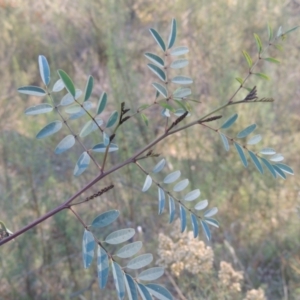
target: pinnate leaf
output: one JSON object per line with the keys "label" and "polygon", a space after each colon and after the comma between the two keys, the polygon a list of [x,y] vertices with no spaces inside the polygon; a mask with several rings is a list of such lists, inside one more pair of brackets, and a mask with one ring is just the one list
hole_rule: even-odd
{"label": "pinnate leaf", "polygon": [[73,135],[68,135],[56,146],[55,151],[54,149],[55,154],[60,154],[66,151],[72,147],[73,147],[75,143],[75,139]]}
{"label": "pinnate leaf", "polygon": [[125,285],[123,272],[120,266],[120,265],[113,261],[112,262],[112,268],[114,281],[118,296],[119,300],[121,300],[124,298],[125,294]]}
{"label": "pinnate leaf", "polygon": [[176,39],[177,29],[177,24],[175,19],[172,19],[171,30],[168,41],[168,49],[170,49],[174,44]]}
{"label": "pinnate leaf", "polygon": [[155,166],[152,171],[154,173],[159,173],[164,167],[166,163],[166,161],[167,160],[163,159],[159,161]]}
{"label": "pinnate leaf", "polygon": [[253,132],[256,128],[256,124],[253,124],[249,126],[244,129],[237,134],[237,138],[244,138],[246,137]]}
{"label": "pinnate leaf", "polygon": [[200,202],[196,204],[194,208],[197,210],[201,210],[205,209],[208,205],[208,200],[204,200],[200,201]]}
{"label": "pinnate leaf", "polygon": [[162,58],[155,54],[151,53],[148,53],[148,52],[144,54],[146,58],[147,58],[152,62],[162,68],[164,67],[164,62]]}
{"label": "pinnate leaf", "polygon": [[18,92],[24,94],[26,94],[34,96],[44,96],[46,95],[46,91],[43,89],[39,87],[33,86],[26,86],[18,88]]}
{"label": "pinnate leaf", "polygon": [[86,101],[90,98],[93,88],[94,82],[94,78],[90,75],[88,78],[85,89],[84,97],[84,101]]}
{"label": "pinnate leaf", "polygon": [[135,230],[131,228],[125,228],[127,229],[123,229],[115,231],[110,234],[106,237],[105,242],[109,244],[113,244],[113,245],[122,243],[128,240],[134,236],[135,232]]}
{"label": "pinnate leaf", "polygon": [[140,280],[147,281],[152,281],[157,279],[161,277],[164,273],[164,268],[160,267],[154,267],[152,268],[151,268],[141,272],[138,276],[137,278]]}
{"label": "pinnate leaf", "polygon": [[221,127],[222,129],[226,129],[229,128],[234,124],[238,117],[238,114],[235,114],[233,115],[226,120]]}
{"label": "pinnate leaf", "polygon": [[68,74],[64,71],[62,70],[58,70],[58,75],[59,75],[61,80],[63,81],[64,85],[69,93],[74,97],[75,97],[75,87],[71,79]]}
{"label": "pinnate leaf", "polygon": [[149,264],[153,261],[153,255],[150,253],[146,253],[134,258],[129,261],[126,267],[130,269],[139,269],[144,267]]}
{"label": "pinnate leaf", "polygon": [[105,288],[107,282],[109,270],[109,265],[108,256],[106,252],[103,248],[98,245],[97,258],[97,268],[98,278],[98,282],[100,289],[101,289]]}
{"label": "pinnate leaf", "polygon": [[176,171],[175,171],[169,174],[165,177],[163,181],[165,184],[169,184],[174,182],[181,176],[181,172],[178,170]]}
{"label": "pinnate leaf", "polygon": [[171,294],[167,289],[160,285],[156,284],[147,284],[146,287],[149,290],[150,294],[157,298],[157,299],[162,300],[173,300],[173,296]]}
{"label": "pinnate leaf", "polygon": [[42,129],[39,132],[36,136],[37,139],[41,139],[49,136],[56,133],[57,132],[62,128],[62,122],[60,121],[56,121],[52,122],[47,125]]}
{"label": "pinnate leaf", "polygon": [[180,47],[173,48],[170,53],[173,56],[178,56],[188,53],[189,51],[188,47],[182,46],[178,46]]}
{"label": "pinnate leaf", "polygon": [[182,191],[183,190],[189,185],[189,180],[187,179],[185,179],[179,182],[173,187],[173,191],[178,192]]}
{"label": "pinnate leaf", "polygon": [[79,158],[75,166],[73,174],[75,175],[73,176],[79,176],[88,168],[90,161],[90,157],[88,153],[87,152],[83,152]]}
{"label": "pinnate leaf", "polygon": [[194,238],[196,238],[198,236],[199,232],[197,217],[195,215],[191,213],[190,215],[191,219],[191,220],[193,231]]}
{"label": "pinnate leaf", "polygon": [[152,28],[148,30],[150,31],[150,32],[153,37],[157,43],[163,51],[166,51],[166,47],[164,42],[160,35],[159,34],[155,29]]}
{"label": "pinnate leaf", "polygon": [[52,111],[53,109],[52,105],[45,103],[43,103],[38,105],[30,107],[25,110],[25,114],[28,115],[35,115],[47,113]]}
{"label": "pinnate leaf", "polygon": [[149,175],[147,175],[142,189],[142,192],[145,192],[151,187],[152,183],[152,177]]}
{"label": "pinnate leaf", "polygon": [[92,222],[91,226],[94,228],[101,228],[105,227],[109,225],[113,222],[119,217],[120,213],[118,210],[111,210],[106,212],[105,212],[96,217]]}
{"label": "pinnate leaf", "polygon": [[200,196],[201,193],[199,189],[195,189],[197,190],[194,190],[190,192],[186,195],[185,194],[184,200],[187,201],[192,201],[196,199]]}
{"label": "pinnate leaf", "polygon": [[49,84],[50,80],[50,70],[48,62],[45,56],[41,55],[39,55],[38,61],[39,65],[39,69],[40,73],[43,83],[47,86]]}
{"label": "pinnate leaf", "polygon": [[131,257],[137,253],[138,252],[139,252],[142,247],[142,243],[141,241],[138,241],[125,245],[117,251],[116,256],[120,257],[121,258],[127,258]]}
{"label": "pinnate leaf", "polygon": [[88,268],[91,265],[94,255],[95,241],[92,233],[89,231],[85,229],[84,232],[82,242],[82,255],[84,268]]}

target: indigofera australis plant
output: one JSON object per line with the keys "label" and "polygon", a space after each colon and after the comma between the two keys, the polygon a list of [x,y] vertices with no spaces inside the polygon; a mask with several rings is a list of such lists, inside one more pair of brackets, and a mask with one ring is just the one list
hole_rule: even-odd
{"label": "indigofera australis plant", "polygon": [[[242,51],[247,64],[247,72],[244,78],[238,77],[239,86],[232,96],[219,106],[204,115],[189,122],[186,120],[193,115],[192,103],[199,102],[191,97],[193,91],[188,87],[194,80],[180,72],[190,61],[181,57],[190,51],[186,46],[175,46],[177,27],[175,18],[171,23],[171,29],[167,43],[156,30],[151,28],[150,32],[157,44],[161,54],[145,53],[145,57],[150,61],[147,66],[153,73],[157,82],[152,83],[156,99],[150,104],[144,104],[132,112],[123,101],[120,108],[111,112],[107,119],[103,113],[107,109],[108,95],[103,91],[96,106],[91,98],[94,82],[93,76],[89,76],[83,92],[77,88],[68,74],[62,70],[57,71],[58,79],[53,85],[51,82],[50,71],[47,59],[41,54],[38,59],[39,70],[44,87],[26,86],[17,89],[20,93],[44,98],[46,102],[25,109],[25,114],[30,116],[54,112],[60,118],[51,122],[37,133],[36,138],[42,139],[57,133],[64,127],[64,132],[68,132],[55,148],[54,153],[59,154],[71,149],[77,143],[82,150],[74,169],[73,176],[80,176],[89,166],[91,162],[97,167],[98,172],[93,179],[71,197],[61,204],[13,234],[1,221],[0,245],[3,245],[63,210],[68,209],[76,217],[83,228],[82,255],[84,268],[90,268],[94,259],[97,267],[98,281],[100,289],[105,288],[110,268],[113,275],[118,298],[123,299],[127,291],[128,299],[137,299],[139,293],[142,299],[172,299],[171,293],[164,287],[155,283],[148,283],[161,277],[164,272],[163,267],[152,267],[137,273],[135,271],[150,265],[154,256],[150,253],[136,255],[142,247],[142,241],[128,242],[135,234],[134,228],[125,228],[112,232],[106,236],[101,236],[98,229],[108,226],[118,218],[120,213],[118,210],[109,210],[102,213],[93,220],[83,220],[73,207],[90,201],[114,188],[113,184],[104,187],[97,193],[79,202],[74,201],[82,194],[107,176],[130,164],[135,164],[146,178],[141,189],[144,193],[154,184],[158,194],[158,213],[162,215],[168,200],[169,222],[172,223],[178,212],[180,221],[180,229],[183,233],[190,222],[194,238],[198,238],[200,226],[207,240],[211,239],[210,226],[219,227],[219,223],[214,217],[219,210],[215,207],[207,209],[209,200],[202,200],[195,204],[191,204],[202,195],[199,189],[185,192],[190,180],[181,177],[180,169],[164,176],[162,181],[158,180],[157,173],[162,172],[166,163],[165,158],[161,158],[150,170],[143,166],[143,162],[160,155],[155,150],[155,146],[169,136],[193,126],[200,126],[208,128],[217,133],[226,151],[233,145],[244,167],[248,166],[247,152],[250,159],[260,173],[270,172],[273,177],[286,179],[287,174],[293,174],[292,168],[282,162],[284,157],[271,148],[259,148],[255,145],[263,139],[260,134],[250,136],[256,128],[256,124],[251,124],[238,132],[236,136],[230,136],[225,132],[239,119],[237,114],[228,117],[218,126],[209,125],[224,117],[219,113],[226,114],[226,108],[235,105],[251,105],[273,101],[273,98],[258,98],[256,86],[246,86],[249,77],[255,76],[259,79],[268,80],[269,78],[266,74],[256,71],[258,62],[262,60],[272,63],[280,63],[277,59],[267,56],[268,48],[273,47],[280,48],[282,42],[288,33],[294,31],[297,27],[284,32],[280,26],[276,36],[268,25],[268,41],[266,46],[263,45],[259,36],[254,34],[258,55],[254,62],[247,51]],[[141,118],[147,127],[149,122],[147,114],[154,106],[161,107],[161,117],[166,125],[153,141],[142,147],[133,155],[106,170],[106,166],[110,153],[119,151],[118,142],[118,132],[120,127],[134,118]],[[85,145],[85,137],[97,130],[99,142],[90,148]],[[74,130],[73,121],[83,117],[88,119],[79,133]],[[249,92],[241,99],[236,99],[240,91],[245,89]],[[102,161],[98,161],[93,154],[102,153]],[[61,92],[66,92],[62,97]],[[117,246],[124,243],[122,247]]]}

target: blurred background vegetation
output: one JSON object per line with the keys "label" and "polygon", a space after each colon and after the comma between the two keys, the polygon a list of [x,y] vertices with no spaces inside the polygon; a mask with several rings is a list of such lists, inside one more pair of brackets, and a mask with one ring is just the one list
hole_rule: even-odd
{"label": "blurred background vegetation", "polygon": [[[156,28],[164,37],[168,36],[171,19],[176,17],[178,24],[177,46],[185,45],[190,48],[189,57],[190,63],[185,72],[194,79],[193,96],[202,102],[194,107],[196,117],[226,101],[239,86],[234,77],[246,75],[247,67],[241,51],[246,49],[254,58],[256,51],[253,33],[259,34],[263,42],[267,42],[267,21],[276,29],[281,25],[285,30],[299,25],[300,1],[263,0],[251,1],[227,0],[174,0],[170,1],[152,0],[83,0],[45,1],[0,0],[0,89],[1,93],[0,124],[1,131],[0,158],[0,219],[4,221],[10,230],[15,231],[62,202],[92,178],[96,170],[91,168],[78,179],[72,177],[73,167],[80,153],[79,148],[60,156],[54,155],[53,150],[66,132],[61,132],[52,138],[36,142],[34,138],[41,127],[55,117],[51,115],[43,117],[24,117],[23,112],[26,107],[37,104],[40,99],[18,95],[15,89],[26,84],[41,85],[37,62],[38,54],[48,57],[54,83],[57,69],[64,69],[83,90],[88,74],[95,77],[93,100],[97,100],[102,91],[108,92],[110,109],[117,108],[122,101],[134,110],[138,105],[153,102],[152,75],[146,66],[145,51],[158,52],[158,48],[148,31],[150,27]],[[225,152],[218,135],[202,127],[195,127],[170,138],[157,146],[156,151],[169,160],[168,170],[178,169],[191,180],[191,188],[200,188],[203,197],[219,208],[218,218],[222,228],[213,231],[212,243],[196,245],[210,260],[210,264],[195,272],[169,263],[165,277],[161,281],[173,294],[176,299],[300,299],[300,257],[299,218],[296,209],[299,204],[299,163],[300,137],[299,128],[300,95],[299,30],[288,36],[283,52],[272,50],[269,55],[281,60],[280,66],[261,62],[259,70],[270,75],[271,81],[251,79],[248,86],[257,85],[259,97],[274,97],[275,103],[233,107],[223,112],[225,118],[237,111],[240,117],[231,134],[254,122],[258,124],[257,132],[263,134],[263,145],[275,148],[286,157],[285,162],[294,168],[296,175],[285,180],[275,180],[268,174],[261,176],[252,164],[245,170],[235,151]],[[95,280],[96,269],[83,270],[81,259],[81,241],[83,229],[74,217],[67,212],[63,212],[0,248],[0,299],[116,299],[112,277],[105,291],[100,291]],[[99,213],[113,208],[121,210],[121,217],[115,228],[141,226],[144,230],[135,237],[145,242],[144,251],[152,252],[157,260],[165,259],[162,247],[179,242],[180,236],[164,242],[173,228],[167,221],[167,215],[157,216],[156,189],[142,195],[140,191],[144,178],[134,166],[128,166],[96,186],[82,197],[89,196],[111,182],[117,187],[103,196],[76,209],[84,220],[91,220]],[[148,129],[139,118],[126,122],[118,134],[117,141],[121,149],[118,154],[111,156],[111,164],[122,161],[161,130],[160,110],[149,110],[150,125]],[[150,160],[143,165],[149,168],[155,163]],[[78,130],[82,125],[81,121],[73,123]],[[193,263],[200,264],[200,253]],[[96,134],[91,138],[99,142]]]}

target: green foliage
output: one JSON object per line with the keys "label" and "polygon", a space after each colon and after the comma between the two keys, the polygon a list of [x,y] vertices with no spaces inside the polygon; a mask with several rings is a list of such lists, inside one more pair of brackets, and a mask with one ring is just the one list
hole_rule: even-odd
{"label": "green foliage", "polygon": [[[197,100],[186,98],[191,95],[191,88],[181,87],[175,89],[175,85],[192,85],[193,79],[185,75],[171,75],[171,69],[180,70],[188,65],[188,59],[169,59],[170,56],[178,56],[188,53],[188,48],[183,46],[173,48],[176,40],[177,24],[173,18],[167,44],[155,29],[150,29],[150,33],[164,54],[164,59],[155,54],[148,52],[144,56],[151,61],[147,66],[163,83],[151,83],[156,91],[156,100],[150,105],[146,104],[129,115],[129,110],[122,101],[120,110],[107,111],[107,94],[103,92],[95,109],[92,97],[94,82],[93,76],[88,76],[82,102],[80,98],[82,93],[76,86],[68,74],[62,70],[58,70],[59,79],[55,82],[51,91],[48,87],[50,80],[50,72],[47,60],[43,55],[38,59],[41,78],[46,87],[25,86],[18,89],[20,93],[39,97],[48,96],[51,104],[45,103],[28,108],[24,113],[28,115],[36,115],[50,112],[55,108],[62,120],[51,122],[40,130],[36,136],[39,140],[56,133],[65,125],[70,134],[63,138],[54,151],[58,155],[71,148],[76,142],[83,150],[75,166],[73,176],[79,176],[87,170],[91,160],[99,170],[99,174],[79,194],[90,188],[107,175],[130,164],[135,164],[146,177],[142,191],[147,192],[154,183],[157,187],[158,195],[158,214],[162,214],[166,204],[166,195],[168,195],[169,211],[169,223],[174,221],[176,210],[176,203],[179,209],[180,229],[183,233],[190,225],[194,238],[198,237],[200,223],[207,241],[212,240],[212,233],[209,226],[219,227],[218,221],[212,218],[219,212],[216,206],[198,214],[208,206],[208,200],[202,200],[192,208],[189,204],[201,196],[200,189],[194,189],[188,192],[182,192],[190,185],[190,180],[186,178],[178,181],[182,172],[178,170],[165,175],[163,180],[157,178],[167,164],[166,159],[161,159],[149,172],[140,164],[139,160],[147,161],[152,157],[156,157],[153,148],[157,143],[171,135],[194,125],[205,126],[220,134],[225,150],[229,152],[229,143],[233,142],[244,167],[248,166],[246,151],[259,172],[263,174],[262,163],[275,178],[286,178],[286,174],[293,175],[293,171],[289,166],[279,163],[285,158],[268,147],[258,152],[250,151],[247,145],[255,145],[261,141],[261,135],[252,136],[246,143],[239,141],[220,131],[232,128],[238,118],[237,112],[217,129],[205,124],[214,121],[223,116],[215,116],[216,112],[237,104],[253,105],[257,101],[256,88],[248,89],[250,93],[240,101],[234,101],[234,97],[248,78],[252,74],[268,80],[269,76],[260,72],[252,72],[257,64],[244,49],[243,53],[250,71],[245,79],[237,77],[240,87],[230,100],[218,108],[188,123],[185,118],[193,113],[189,101],[197,102]],[[142,242],[130,242],[136,231],[132,228],[118,229],[105,236],[99,237],[100,233],[96,229],[108,226],[119,217],[119,210],[106,211],[94,219],[90,225],[86,225],[72,208],[75,196],[62,205],[60,210],[70,209],[84,228],[82,243],[83,268],[89,268],[95,256],[97,258],[97,270],[99,287],[103,289],[107,283],[109,271],[111,268],[117,294],[119,299],[124,299],[126,291],[129,299],[137,299],[137,290],[143,299],[150,299],[154,296],[159,299],[173,299],[169,291],[158,284],[145,284],[141,282],[155,280],[163,276],[163,267],[154,267],[141,271],[135,278],[126,271],[147,267],[153,260],[153,254],[147,253],[132,258],[122,267],[118,259],[133,257],[141,248]],[[140,114],[140,110],[148,111],[152,105],[160,110],[165,129],[162,134],[131,157],[105,171],[109,153],[119,151],[119,146],[111,142],[118,137],[118,129],[139,113],[146,125],[152,121],[146,114]],[[78,135],[71,125],[70,121],[85,116],[89,118]],[[256,128],[256,124],[251,124],[237,133],[236,139],[246,139]],[[95,131],[101,134],[102,142],[92,144],[82,140]],[[259,56],[265,51],[259,36],[254,34]],[[102,161],[99,165],[92,152],[103,153]],[[280,27],[276,35],[276,39],[296,29],[294,28],[284,33]],[[63,90],[67,92],[59,102],[54,94]],[[279,63],[275,58],[264,58],[268,62]],[[115,246],[129,241],[129,243],[116,250]],[[268,25],[270,42],[274,38]],[[268,160],[260,155],[273,155]],[[98,115],[105,112],[102,120]],[[100,127],[106,122],[106,127]],[[167,188],[163,185],[172,185]]]}

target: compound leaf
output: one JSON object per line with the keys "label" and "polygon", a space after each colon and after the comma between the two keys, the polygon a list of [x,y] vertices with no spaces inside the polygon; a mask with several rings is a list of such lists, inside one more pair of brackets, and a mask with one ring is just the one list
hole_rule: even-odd
{"label": "compound leaf", "polygon": [[92,222],[91,226],[94,228],[101,228],[105,227],[109,225],[113,222],[119,217],[120,213],[118,210],[111,210],[106,212],[105,212],[96,217]]}
{"label": "compound leaf", "polygon": [[47,125],[42,129],[39,132],[36,136],[37,139],[41,139],[49,136],[59,131],[62,127],[62,122],[60,121],[55,121],[53,122],[52,122]]}
{"label": "compound leaf", "polygon": [[183,68],[188,65],[189,61],[186,59],[177,59],[179,60],[175,60],[171,63],[170,68],[177,69]]}
{"label": "compound leaf", "polygon": [[173,191],[178,192],[182,191],[183,190],[189,185],[189,180],[187,179],[185,179],[179,182],[173,187]]}
{"label": "compound leaf", "polygon": [[85,229],[84,232],[82,242],[82,255],[84,268],[89,268],[90,264],[91,265],[94,255],[95,241],[92,233],[89,231]]}
{"label": "compound leaf", "polygon": [[127,258],[131,257],[137,253],[138,252],[139,252],[142,247],[142,243],[141,241],[138,241],[125,245],[117,251],[116,256],[120,257],[121,258]]}
{"label": "compound leaf", "polygon": [[242,52],[246,60],[249,67],[250,69],[252,67],[253,63],[253,62],[250,56],[247,51],[243,50]]}
{"label": "compound leaf", "polygon": [[154,173],[159,173],[164,167],[166,163],[166,161],[167,160],[163,159],[159,161],[155,166],[152,171]]}
{"label": "compound leaf", "polygon": [[45,56],[41,55],[39,55],[38,61],[39,65],[39,69],[40,73],[43,83],[47,86],[49,84],[50,80],[50,70],[48,62]]}
{"label": "compound leaf", "polygon": [[218,209],[217,207],[214,207],[208,210],[204,213],[204,217],[208,218],[214,216],[216,213],[217,215]]}
{"label": "compound leaf", "polygon": [[164,190],[159,187],[158,190],[158,214],[161,214],[163,212],[165,204],[165,194]]}
{"label": "compound leaf", "polygon": [[180,88],[176,90],[173,94],[173,98],[180,99],[185,97],[191,95],[191,93],[192,93],[190,88]]}
{"label": "compound leaf", "polygon": [[118,114],[119,115],[117,111],[116,111],[112,112],[112,113],[109,118],[106,125],[106,128],[109,128],[113,126],[116,122],[118,118]]}
{"label": "compound leaf", "polygon": [[235,143],[234,144],[236,149],[242,162],[245,168],[246,167],[248,166],[248,163],[246,157],[242,148],[239,144]]}
{"label": "compound leaf", "polygon": [[274,155],[270,158],[270,161],[277,162],[279,162],[285,159],[283,158],[285,157],[281,156],[283,155],[278,153]]}
{"label": "compound leaf", "polygon": [[147,127],[149,124],[149,122],[147,116],[145,114],[141,113],[140,116],[141,114],[142,119]]}
{"label": "compound leaf", "polygon": [[257,157],[252,151],[248,150],[249,155],[252,161],[260,173],[263,174],[263,169],[261,164],[258,158]]}
{"label": "compound leaf", "polygon": [[98,278],[98,282],[100,289],[101,289],[105,288],[107,282],[109,270],[109,265],[108,256],[106,252],[103,248],[98,245],[97,258],[97,268]]}
{"label": "compound leaf", "polygon": [[264,148],[259,152],[262,154],[267,155],[271,155],[276,154],[276,151],[274,149],[270,148]]}
{"label": "compound leaf", "polygon": [[108,146],[110,141],[110,137],[104,130],[103,133],[103,142],[104,146]]}
{"label": "compound leaf", "polygon": [[[91,149],[95,152],[105,153],[106,151],[107,146],[103,143],[100,143],[96,145]],[[109,147],[108,151],[109,153],[112,152],[118,151],[118,145],[112,143],[108,145],[110,146]]]}
{"label": "compound leaf", "polygon": [[260,157],[260,159],[270,172],[275,179],[277,177],[276,172],[273,167],[272,164],[268,163],[270,162],[264,158]]}
{"label": "compound leaf", "polygon": [[193,82],[193,80],[189,77],[185,76],[181,76],[181,75],[179,76],[175,76],[172,80],[173,83],[177,84],[181,84],[183,85],[188,84],[192,84]]}
{"label": "compound leaf", "polygon": [[164,268],[162,267],[155,267],[148,269],[141,272],[137,277],[139,280],[148,281],[152,281],[157,279],[161,277],[164,273]]}
{"label": "compound leaf", "polygon": [[253,125],[250,125],[241,131],[237,134],[237,138],[244,138],[248,136],[250,134],[256,129],[256,124],[251,124]]}
{"label": "compound leaf", "polygon": [[64,85],[63,81],[60,79],[58,79],[55,83],[52,89],[52,92],[58,92],[64,89],[65,86]]}
{"label": "compound leaf", "polygon": [[153,255],[150,253],[146,253],[134,258],[129,261],[126,267],[130,269],[138,269],[142,268],[151,263],[153,259]]}
{"label": "compound leaf", "polygon": [[152,177],[149,175],[147,175],[142,189],[142,192],[145,192],[151,187],[152,183]]}
{"label": "compound leaf", "polygon": [[219,134],[220,134],[223,145],[226,151],[229,151],[229,145],[227,137],[222,133],[220,131]]}
{"label": "compound leaf", "polygon": [[261,78],[266,80],[270,80],[270,77],[267,75],[263,73],[252,73],[255,75]]}
{"label": "compound leaf", "polygon": [[26,86],[18,88],[18,92],[24,94],[26,94],[34,96],[44,96],[46,95],[46,91],[43,89],[39,87],[33,86]]}
{"label": "compound leaf", "polygon": [[258,143],[262,140],[262,136],[259,134],[257,135],[256,135],[249,139],[247,142],[248,145],[254,145]]}
{"label": "compound leaf", "polygon": [[291,175],[294,175],[294,172],[292,168],[285,164],[279,163],[277,163],[276,166],[278,167],[284,172]]}
{"label": "compound leaf", "polygon": [[175,204],[174,200],[170,195],[169,197],[169,223],[172,223],[174,219],[175,213]]}
{"label": "compound leaf", "polygon": [[56,146],[55,151],[54,149],[55,154],[60,154],[66,151],[72,147],[73,147],[75,143],[75,139],[73,135],[68,135]]}
{"label": "compound leaf", "polygon": [[197,210],[201,210],[205,209],[208,205],[208,200],[204,200],[200,201],[200,202],[196,204],[194,208]]}
{"label": "compound leaf", "polygon": [[140,295],[142,299],[143,300],[153,300],[153,299],[148,290],[143,284],[137,283],[137,287]]}
{"label": "compound leaf", "polygon": [[208,224],[217,228],[219,228],[219,222],[216,220],[212,218],[205,218],[204,222]]}
{"label": "compound leaf", "polygon": [[115,245],[118,244],[122,243],[130,239],[134,236],[135,232],[135,230],[131,228],[125,228],[127,229],[123,229],[115,231],[108,235],[105,240],[106,243]]}
{"label": "compound leaf", "polygon": [[238,114],[235,114],[233,115],[226,120],[221,127],[222,129],[226,129],[229,128],[234,124],[238,117]]}
{"label": "compound leaf", "polygon": [[273,31],[269,23],[267,25],[268,33],[269,41],[271,41],[273,37]]}
{"label": "compound leaf", "polygon": [[88,153],[87,152],[83,152],[79,158],[75,166],[73,174],[75,176],[79,176],[88,168],[90,161],[90,157]]}
{"label": "compound leaf", "polygon": [[35,115],[47,113],[52,111],[53,109],[52,105],[45,103],[43,103],[41,104],[27,108],[24,113],[27,115]]}
{"label": "compound leaf", "polygon": [[190,215],[191,219],[191,220],[193,231],[194,238],[196,238],[198,236],[199,232],[197,217],[195,215],[191,213]]}
{"label": "compound leaf", "polygon": [[85,137],[89,135],[91,133],[97,130],[99,125],[100,127],[103,123],[104,122],[100,119],[96,119],[94,120],[89,120],[84,126],[81,131],[79,135],[81,137]]}
{"label": "compound leaf", "polygon": [[177,24],[175,19],[172,19],[171,30],[168,41],[168,49],[170,49],[174,44],[176,39],[177,29]]}
{"label": "compound leaf", "polygon": [[186,212],[185,208],[181,205],[179,205],[180,220],[181,222],[181,233],[183,233],[186,228]]}
{"label": "compound leaf", "polygon": [[107,94],[104,92],[103,92],[100,97],[99,101],[98,102],[97,110],[97,114],[101,114],[104,110],[106,106],[107,102]]}
{"label": "compound leaf", "polygon": [[57,72],[64,84],[64,85],[69,93],[74,97],[75,97],[75,93],[76,93],[74,84],[69,76],[66,72],[62,70],[58,70]]}
{"label": "compound leaf", "polygon": [[90,98],[93,88],[94,82],[94,78],[90,75],[88,78],[85,89],[84,96],[84,102],[88,100]]}
{"label": "compound leaf", "polygon": [[189,51],[188,47],[182,46],[178,46],[180,47],[173,48],[170,53],[173,56],[178,56],[188,53]]}
{"label": "compound leaf", "polygon": [[164,71],[157,66],[152,64],[149,64],[147,65],[150,70],[156,75],[157,75],[159,79],[165,82],[166,80],[166,75]]}
{"label": "compound leaf", "polygon": [[286,175],[285,174],[280,168],[275,165],[272,165],[275,171],[281,178],[286,179]]}
{"label": "compound leaf", "polygon": [[263,49],[262,43],[260,37],[256,34],[254,32],[254,36],[256,43],[259,54],[260,53],[262,52],[262,47]]}
{"label": "compound leaf", "polygon": [[166,88],[160,84],[158,83],[154,83],[156,82],[152,83],[152,85],[162,96],[166,98],[168,97],[168,93]]}
{"label": "compound leaf", "polygon": [[210,241],[211,237],[211,233],[209,228],[205,221],[200,220],[200,222],[202,226],[202,228],[208,241]]}
{"label": "compound leaf", "polygon": [[176,171],[175,171],[169,174],[165,177],[163,181],[165,184],[169,184],[174,182],[181,176],[181,172],[178,170]]}
{"label": "compound leaf", "polygon": [[115,285],[118,295],[119,300],[121,300],[124,298],[125,294],[125,284],[124,279],[123,272],[120,266],[120,265],[113,261],[112,262],[112,268],[114,281]]}
{"label": "compound leaf", "polygon": [[264,58],[264,60],[272,63],[280,64],[280,61],[274,58],[270,57],[268,58]]}
{"label": "compound leaf", "polygon": [[166,47],[164,42],[160,35],[159,34],[155,29],[151,28],[149,30],[151,34],[157,43],[163,51],[166,51]]}
{"label": "compound leaf", "polygon": [[127,292],[127,293],[129,300],[138,300],[138,298],[137,289],[134,281],[132,277],[128,274],[125,274],[124,272],[124,279]]}
{"label": "compound leaf", "polygon": [[160,285],[156,284],[147,284],[146,287],[149,291],[151,295],[155,296],[157,299],[162,300],[173,300],[173,296],[171,294],[167,289]]}
{"label": "compound leaf", "polygon": [[186,195],[185,194],[184,200],[187,201],[192,201],[196,199],[200,196],[201,193],[199,189],[195,189],[197,190],[194,190],[190,192]]}
{"label": "compound leaf", "polygon": [[146,58],[147,58],[152,62],[162,68],[164,67],[164,60],[162,58],[155,54],[151,53],[148,53],[148,52],[144,54]]}

